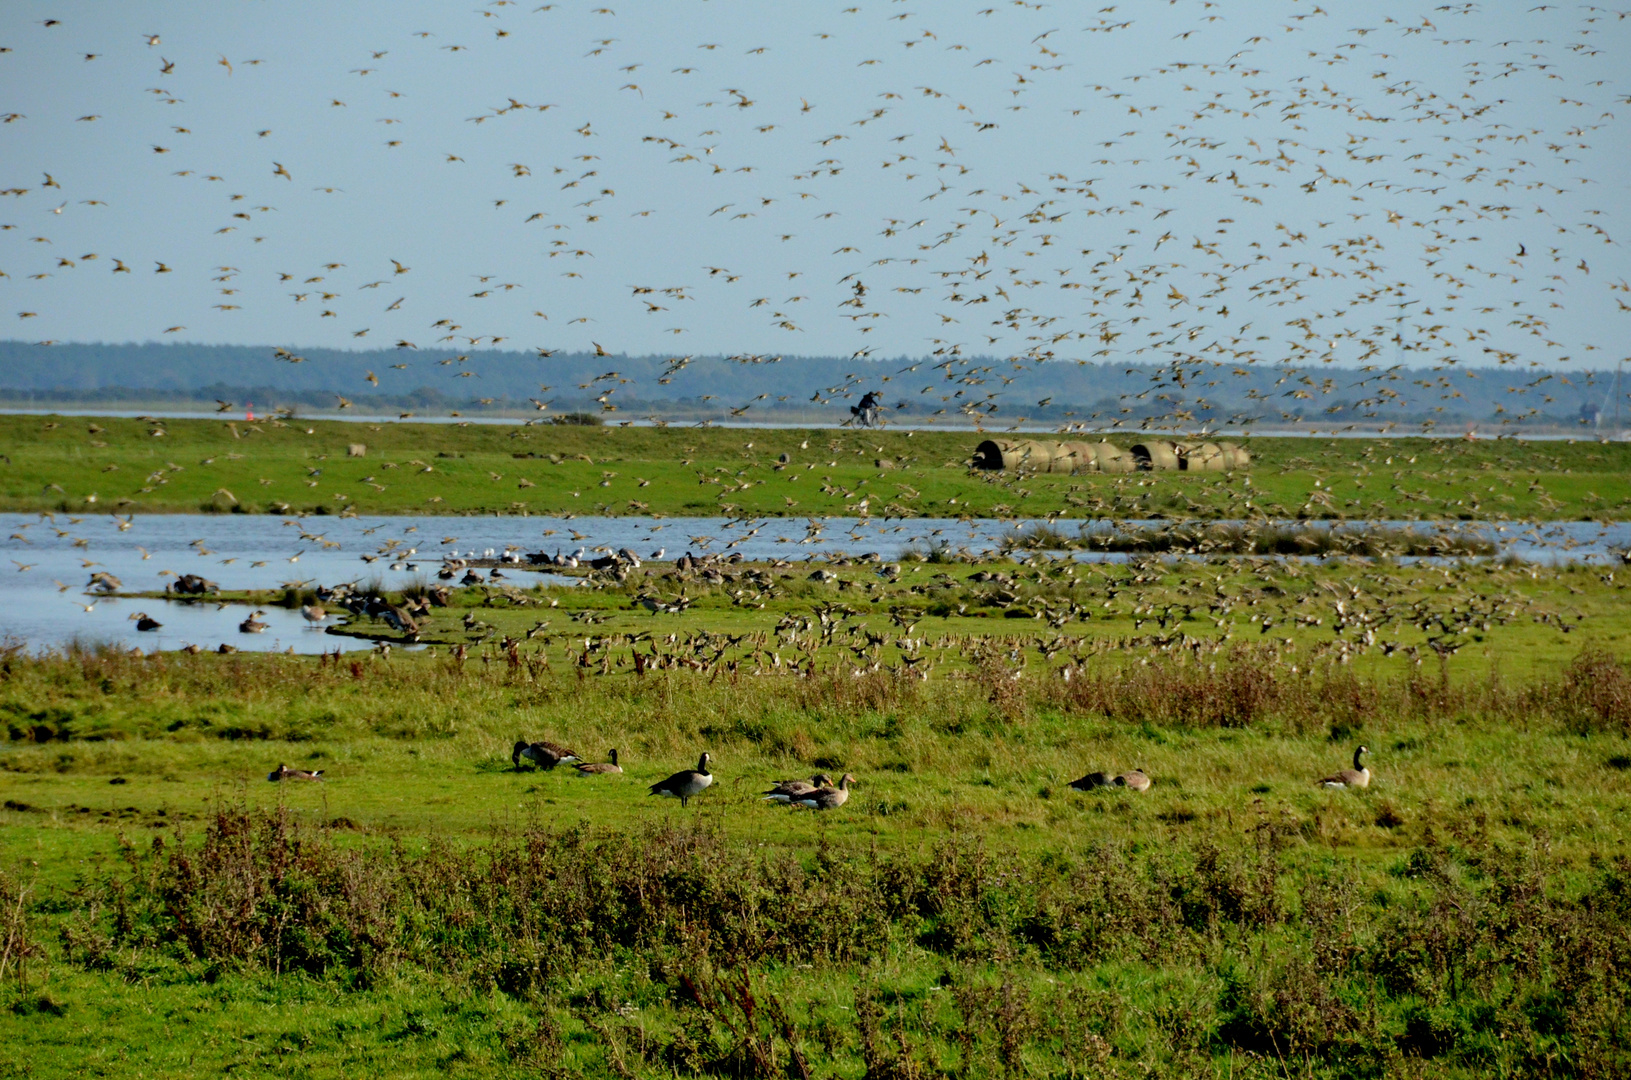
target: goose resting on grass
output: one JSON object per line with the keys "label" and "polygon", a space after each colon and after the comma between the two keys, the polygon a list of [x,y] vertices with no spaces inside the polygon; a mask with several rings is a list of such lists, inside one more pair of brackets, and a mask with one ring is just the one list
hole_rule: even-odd
{"label": "goose resting on grass", "polygon": [[762,801],[777,801],[785,804],[790,802],[793,798],[805,795],[819,788],[831,786],[833,782],[829,775],[817,774],[809,781],[798,779],[780,781],[774,786],[763,793]]}
{"label": "goose resting on grass", "polygon": [[1088,774],[1074,781],[1070,782],[1068,786],[1074,790],[1086,792],[1099,788],[1109,786],[1112,782],[1111,778],[1105,773],[1101,771],[1096,771]]}
{"label": "goose resting on grass", "polygon": [[572,751],[546,740],[530,743],[517,740],[512,750],[512,763],[519,770],[523,759],[547,770],[552,770],[559,764],[580,761],[580,757]]}
{"label": "goose resting on grass", "polygon": [[1371,778],[1370,770],[1361,764],[1361,756],[1368,753],[1368,747],[1361,745],[1355,749],[1353,760],[1353,768],[1341,770],[1334,774],[1318,781],[1322,787],[1334,789],[1349,788],[1367,788]]}
{"label": "goose resting on grass", "polygon": [[683,770],[650,787],[650,795],[676,798],[680,800],[682,807],[686,806],[690,798],[699,794],[712,783],[713,777],[708,768],[711,756],[705,752],[700,755],[696,769]]}
{"label": "goose resting on grass", "polygon": [[573,768],[581,775],[596,775],[621,774],[623,771],[619,763],[618,752],[615,748],[608,751],[608,761],[601,763],[574,763]]}
{"label": "goose resting on grass", "polygon": [[839,808],[847,802],[850,785],[855,781],[853,775],[847,773],[842,776],[837,787],[828,786],[819,788],[800,796],[791,799],[789,805],[819,810],[827,810]]}
{"label": "goose resting on grass", "polygon": [[1113,776],[1103,772],[1093,772],[1067,785],[1075,790],[1086,792],[1101,788],[1121,787],[1140,792],[1148,790],[1152,782],[1148,776],[1139,768]]}
{"label": "goose resting on grass", "polygon": [[289,779],[313,781],[323,781],[323,770],[309,771],[289,768],[286,764],[281,763],[276,769],[268,775],[268,780],[272,782],[278,782]]}
{"label": "goose resting on grass", "polygon": [[1139,792],[1147,791],[1153,782],[1142,769],[1135,769],[1115,777],[1112,781],[1114,785],[1124,787]]}

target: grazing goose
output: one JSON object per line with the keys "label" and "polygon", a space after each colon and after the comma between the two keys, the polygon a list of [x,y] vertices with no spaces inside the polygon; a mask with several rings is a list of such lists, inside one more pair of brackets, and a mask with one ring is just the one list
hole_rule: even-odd
{"label": "grazing goose", "polygon": [[276,769],[268,775],[268,780],[272,782],[278,782],[288,779],[315,781],[323,781],[323,770],[309,771],[289,768],[286,764],[281,763]]}
{"label": "grazing goose", "polygon": [[522,758],[547,770],[553,770],[558,764],[581,761],[579,756],[572,751],[546,740],[530,743],[517,740],[512,750],[512,762],[519,770]]}
{"label": "grazing goose", "polygon": [[809,781],[798,779],[780,781],[772,788],[763,793],[763,801],[775,801],[788,803],[796,797],[802,796],[820,788],[832,786],[833,782],[829,775],[817,774]]}
{"label": "grazing goose", "polygon": [[1152,781],[1142,769],[1135,769],[1119,775],[1111,781],[1114,785],[1128,788],[1138,792],[1144,792],[1150,788]]}
{"label": "grazing goose", "polygon": [[1101,771],[1094,771],[1077,780],[1070,782],[1069,787],[1078,791],[1088,791],[1112,785],[1112,781],[1108,774]]}
{"label": "grazing goose", "polygon": [[682,807],[686,806],[690,798],[699,794],[713,782],[713,776],[708,770],[710,755],[705,752],[700,755],[696,769],[683,770],[650,787],[650,795],[677,798],[681,801]]}
{"label": "grazing goose", "polygon": [[618,753],[617,749],[611,749],[608,753],[608,761],[603,763],[574,763],[573,767],[581,775],[621,774],[623,771],[619,764]]}
{"label": "grazing goose", "polygon": [[144,612],[138,612],[130,617],[136,622],[136,630],[143,632],[157,631],[163,625]]}
{"label": "grazing goose", "polygon": [[837,787],[829,786],[818,788],[801,796],[794,797],[790,802],[790,806],[801,806],[819,810],[835,809],[842,806],[847,802],[850,785],[855,781],[853,775],[847,773],[842,776]]}
{"label": "grazing goose", "polygon": [[1371,778],[1370,770],[1361,764],[1361,756],[1368,753],[1368,747],[1361,745],[1355,749],[1353,760],[1353,768],[1341,770],[1334,774],[1318,781],[1321,786],[1334,789],[1347,788],[1367,788]]}
{"label": "grazing goose", "polygon": [[243,633],[262,633],[268,628],[269,624],[262,621],[258,618],[265,612],[257,610],[240,623],[239,630]]}

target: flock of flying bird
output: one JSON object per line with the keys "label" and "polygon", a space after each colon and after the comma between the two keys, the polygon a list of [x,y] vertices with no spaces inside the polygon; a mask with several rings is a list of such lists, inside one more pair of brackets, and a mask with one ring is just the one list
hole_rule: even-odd
{"label": "flock of flying bird", "polygon": [[[131,306],[120,290],[138,274],[150,279],[139,310],[178,313],[127,333],[249,339],[270,325],[310,343],[394,340],[402,360],[366,377],[367,387],[476,386],[483,348],[536,342],[537,354],[659,352],[670,334],[749,364],[784,350],[923,357],[880,375],[859,372],[816,395],[938,396],[953,419],[1022,422],[1026,373],[1046,363],[1157,363],[1145,393],[1072,422],[1110,427],[1147,400],[1168,402],[1166,420],[1182,424],[1213,387],[1257,365],[1357,369],[1367,393],[1360,422],[1386,427],[1406,364],[1510,366],[1512,423],[1542,412],[1546,374],[1620,359],[1600,352],[1631,297],[1610,191],[1624,163],[1597,159],[1629,97],[1614,79],[1631,12],[1589,6],[1483,10],[1471,4],[1406,4],[1347,17],[1305,0],[1254,6],[1200,0],[1079,10],[1026,1],[916,12],[898,1],[753,18],[700,7],[672,16],[711,40],[687,41],[658,12],[495,0],[428,30],[391,27],[347,66],[277,83],[283,60],[233,59],[198,38],[241,28],[172,27],[105,43],[101,28],[13,10],[1,24],[0,61],[37,79],[7,78],[0,146],[13,213],[0,223],[0,285],[23,319],[69,335],[87,305]],[[100,64],[134,97],[80,113],[75,85]],[[1330,380],[1293,382],[1257,415],[1306,413],[1334,391]],[[382,251],[423,220],[427,201],[467,235]],[[156,180],[182,185],[178,219],[155,220],[143,198]],[[126,153],[134,139],[149,166],[113,172],[86,167],[101,149]],[[640,389],[615,372],[593,388],[608,414]],[[345,39],[312,34],[307,64],[335,63]],[[681,380],[696,351],[670,357],[658,382]],[[540,411],[555,380],[540,364]],[[766,394],[730,410],[750,419]]]}

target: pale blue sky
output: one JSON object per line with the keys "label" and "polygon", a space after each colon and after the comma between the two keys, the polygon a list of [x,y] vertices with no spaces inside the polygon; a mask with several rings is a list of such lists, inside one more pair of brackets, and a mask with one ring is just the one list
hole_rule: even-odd
{"label": "pale blue sky", "polygon": [[[433,3],[18,3],[0,8],[0,114],[22,114],[0,128],[0,187],[27,190],[0,200],[0,315],[7,337],[82,341],[166,340],[346,347],[390,345],[469,351],[469,337],[502,337],[504,346],[643,353],[929,354],[935,350],[1072,359],[1494,363],[1499,348],[1518,362],[1601,366],[1624,355],[1627,260],[1621,240],[1631,167],[1621,114],[1631,107],[1614,58],[1631,55],[1631,20],[1584,6],[1260,3],[1117,4],[621,2],[477,5]],[[1406,352],[1382,340],[1404,300]]]}

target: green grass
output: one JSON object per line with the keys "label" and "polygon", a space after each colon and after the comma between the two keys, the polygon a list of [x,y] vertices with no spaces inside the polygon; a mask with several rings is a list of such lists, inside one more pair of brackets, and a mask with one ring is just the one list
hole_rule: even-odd
{"label": "green grass", "polygon": [[[659,565],[578,586],[459,588],[422,631],[425,649],[328,656],[0,652],[0,1074],[22,1076],[1017,1076],[1616,1076],[1631,1070],[1631,864],[1623,847],[1631,808],[1631,619],[1613,568],[1482,561],[1408,565],[1346,556],[1304,564],[1240,557],[1101,565],[931,558],[881,573],[875,564],[764,564],[724,565],[717,580]],[[382,512],[635,512],[839,513],[876,488],[912,512],[1046,515],[1051,510],[1235,517],[1249,494],[1242,477],[992,478],[962,468],[972,440],[955,435],[298,425],[232,433],[218,423],[96,421],[7,418],[2,483],[13,508],[104,508],[192,510],[223,486],[254,511],[268,501]],[[1274,515],[1588,517],[1621,498],[1626,451],[1617,445],[1257,440],[1252,505]],[[512,769],[509,747],[521,737],[561,741],[594,760],[616,746],[628,773],[600,778]],[[818,771],[858,776],[849,805],[822,816],[760,803],[762,785]],[[645,788],[711,751],[717,783],[685,809]],[[1156,779],[1149,793],[1071,791],[1083,772],[1140,767]],[[1376,781],[1358,793],[1315,786],[1363,741]],[[278,762],[326,772],[323,784],[266,782]],[[820,449],[820,466],[791,485],[775,464]],[[650,614],[643,596],[690,602],[684,614]],[[381,623],[346,618],[337,631],[377,638]],[[263,605],[302,599],[269,592],[220,598]]]}
{"label": "green grass", "polygon": [[[0,659],[1,931],[13,930],[0,973],[0,1067],[19,1075],[730,1075],[1446,1075],[1614,1075],[1624,1070],[1631,983],[1631,870],[1622,845],[1631,804],[1631,685],[1619,584],[1605,569],[1475,565],[1434,568],[1344,561],[1292,569],[1243,561],[1034,571],[1011,564],[923,564],[896,584],[841,566],[847,589],[792,579],[717,584],[640,579],[598,589],[466,590],[432,623],[435,655],[132,655],[110,650]],[[759,803],[761,784],[818,770],[854,772],[860,781],[844,810],[820,816]],[[615,745],[628,771],[622,778],[512,770],[508,748],[516,737],[551,737],[595,759]],[[707,748],[717,783],[685,810],[645,791]],[[1156,778],[1150,793],[1077,794],[1066,784],[1088,770],[1136,767]],[[1376,781],[1362,793],[1317,788],[1362,740]],[[696,601],[679,617],[626,610],[637,590],[684,588]],[[326,771],[323,784],[266,782],[277,762]],[[634,651],[698,659],[699,666],[634,672]],[[1075,619],[998,619],[1004,609],[1070,610]],[[969,609],[946,618],[926,611],[950,597]],[[904,661],[933,657],[926,680]],[[541,616],[562,624],[525,638]],[[465,632],[465,611],[492,625]]]}
{"label": "green grass", "polygon": [[[139,420],[0,416],[0,509],[132,512],[268,512],[626,514],[765,516],[1097,517],[1402,519],[1407,520],[1585,520],[1624,516],[1631,503],[1631,445],[1618,443],[1268,438],[1248,440],[1256,463],[1248,475],[1167,473],[1099,477],[973,473],[965,466],[982,435],[952,432],[472,426],[285,421]],[[347,457],[350,443],[365,444],[366,457]]]}

